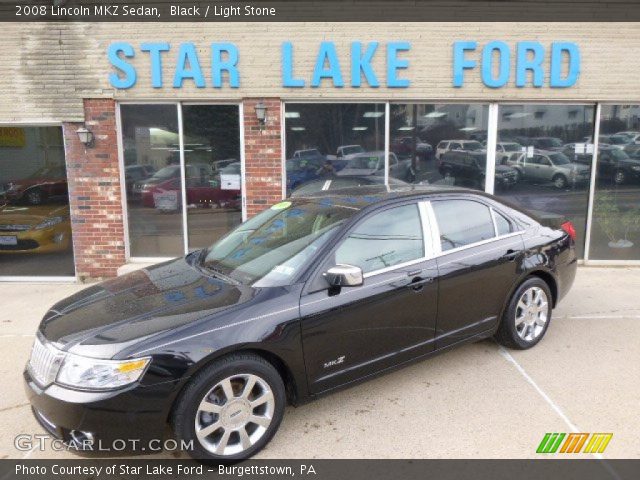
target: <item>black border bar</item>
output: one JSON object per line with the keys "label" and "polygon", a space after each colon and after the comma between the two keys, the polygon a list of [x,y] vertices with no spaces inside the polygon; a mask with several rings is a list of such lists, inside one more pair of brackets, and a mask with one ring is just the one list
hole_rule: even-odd
{"label": "black border bar", "polygon": [[[631,22],[640,21],[640,0],[449,0],[252,0],[244,1],[132,0],[0,0],[0,21],[7,22],[308,22],[402,22],[406,21],[425,22]],[[267,13],[260,15],[247,15],[248,10],[257,9],[267,9]],[[172,7],[181,6],[185,15],[171,15]],[[229,16],[220,15],[227,8],[226,12],[236,12]]]}

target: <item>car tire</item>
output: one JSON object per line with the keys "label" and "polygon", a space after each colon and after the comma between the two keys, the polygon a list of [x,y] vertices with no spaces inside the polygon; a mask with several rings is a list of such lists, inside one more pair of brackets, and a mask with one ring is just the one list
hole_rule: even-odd
{"label": "car tire", "polygon": [[554,186],[558,189],[563,189],[567,187],[568,182],[567,178],[563,175],[562,174],[558,174],[553,177],[552,182],[553,180]]}
{"label": "car tire", "polygon": [[[286,399],[285,387],[282,378],[274,366],[260,356],[243,353],[230,355],[216,361],[203,369],[194,376],[181,394],[175,406],[172,417],[172,425],[180,446],[193,444],[188,453],[192,458],[202,461],[237,461],[251,457],[266,446],[278,429],[283,416]],[[230,403],[228,396],[233,397]]]}
{"label": "car tire", "polygon": [[614,175],[613,180],[615,185],[621,185],[625,183],[626,183],[626,174],[623,170],[619,170],[614,173]]}
{"label": "car tire", "polygon": [[515,174],[514,179],[514,184],[520,183],[522,179],[522,175],[519,170],[515,169],[514,170]]}
{"label": "car tire", "polygon": [[545,281],[537,277],[530,277],[517,288],[511,297],[508,305],[503,313],[501,321],[495,336],[498,343],[509,348],[521,350],[528,349],[536,345],[544,336],[551,320],[552,308],[552,297],[549,287]]}
{"label": "car tire", "polygon": [[24,197],[26,201],[29,205],[39,205],[43,203],[44,199],[44,194],[40,188],[34,188],[25,192]]}

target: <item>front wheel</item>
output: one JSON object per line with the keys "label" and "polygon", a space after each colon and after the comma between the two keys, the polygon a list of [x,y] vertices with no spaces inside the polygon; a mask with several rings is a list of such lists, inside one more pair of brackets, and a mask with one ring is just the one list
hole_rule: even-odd
{"label": "front wheel", "polygon": [[552,306],[552,297],[547,283],[538,277],[532,277],[521,284],[516,290],[510,300],[508,306],[504,312],[496,336],[498,342],[507,347],[521,350],[530,348],[537,344],[544,336],[551,320]]}
{"label": "front wheel", "polygon": [[26,200],[29,205],[39,205],[43,203],[44,199],[44,194],[40,188],[32,188],[26,192],[24,196],[25,196]]}
{"label": "front wheel", "polygon": [[563,175],[559,174],[561,175],[556,175],[553,179],[554,186],[558,189],[563,189],[567,186],[568,182],[567,178]]}
{"label": "front wheel", "polygon": [[619,170],[615,172],[614,177],[614,182],[616,185],[620,185],[625,183],[626,181],[626,175],[624,171],[620,170]]}
{"label": "front wheel", "polygon": [[175,408],[173,419],[173,428],[181,444],[193,445],[188,454],[198,460],[218,461],[227,460],[233,461],[251,457],[263,448],[275,434],[283,416],[286,396],[283,382],[277,370],[268,362],[259,356],[248,354],[236,354],[219,360],[207,367],[195,376],[182,394]]}

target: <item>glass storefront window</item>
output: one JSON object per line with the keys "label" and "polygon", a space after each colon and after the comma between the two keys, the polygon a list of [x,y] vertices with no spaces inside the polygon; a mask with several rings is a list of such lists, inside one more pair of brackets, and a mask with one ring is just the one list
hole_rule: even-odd
{"label": "glass storefront window", "polygon": [[600,131],[596,172],[596,185],[594,195],[589,258],[597,260],[640,260],[640,105],[603,105],[601,108]]}
{"label": "glass storefront window", "polygon": [[[287,195],[297,194],[296,190],[302,188],[308,193],[315,191],[378,183],[383,184],[385,167],[384,154],[385,140],[385,105],[376,103],[299,104],[290,102],[285,109],[286,149],[286,177]],[[333,181],[340,178],[340,182]]]}
{"label": "glass storefront window", "polygon": [[391,104],[390,109],[390,131],[389,178],[410,183],[463,186],[484,190],[486,163],[486,147],[488,112],[488,105],[474,104],[432,104],[412,103],[410,104]]}
{"label": "glass storefront window", "polygon": [[72,237],[62,127],[0,127],[0,276],[75,276],[72,246]]}
{"label": "glass storefront window", "polygon": [[188,244],[190,250],[207,247],[234,227],[242,222],[240,137],[239,110],[237,105],[182,105],[182,112],[184,143]]}
{"label": "glass storefront window", "polygon": [[122,135],[124,151],[125,181],[127,199],[130,252],[131,257],[173,257],[184,253],[180,160],[178,130],[177,104],[134,105],[121,105]]}
{"label": "glass storefront window", "polygon": [[[594,106],[587,105],[531,104],[519,105],[499,105],[498,134],[495,161],[496,175],[495,194],[542,217],[564,217],[572,221],[578,234],[577,248],[580,258],[584,253],[590,177],[593,150]],[[498,182],[500,175],[515,176],[515,183]]]}

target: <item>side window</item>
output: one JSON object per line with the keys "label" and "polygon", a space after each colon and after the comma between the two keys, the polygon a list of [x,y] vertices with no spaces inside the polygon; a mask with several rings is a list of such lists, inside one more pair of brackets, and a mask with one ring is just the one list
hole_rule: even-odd
{"label": "side window", "polygon": [[450,150],[458,150],[462,149],[462,147],[460,143],[451,143],[450,146]]}
{"label": "side window", "polygon": [[490,208],[478,202],[466,200],[445,200],[432,202],[433,207],[439,228],[442,252],[495,237]]}
{"label": "side window", "polygon": [[496,226],[497,234],[498,236],[510,234],[514,231],[512,223],[505,217],[501,214],[494,210],[493,210]]}
{"label": "side window", "polygon": [[413,204],[385,210],[366,219],[357,225],[336,251],[335,258],[336,263],[358,266],[366,273],[418,259],[425,255],[421,221],[417,205]]}

